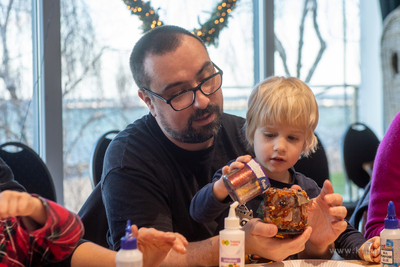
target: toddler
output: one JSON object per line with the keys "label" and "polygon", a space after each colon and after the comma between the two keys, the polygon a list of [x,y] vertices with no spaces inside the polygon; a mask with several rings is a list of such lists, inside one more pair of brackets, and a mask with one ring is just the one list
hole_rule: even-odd
{"label": "toddler", "polygon": [[[272,77],[256,86],[249,97],[245,128],[246,139],[250,148],[254,150],[255,159],[262,167],[269,179],[272,187],[279,188],[292,187],[304,189],[310,198],[315,198],[313,204],[308,213],[308,224],[312,227],[313,231],[304,251],[297,256],[307,258],[314,257],[331,258],[335,248],[339,255],[347,259],[367,259],[372,261],[379,262],[379,238],[372,238],[373,245],[368,255],[364,255],[366,248],[369,244],[360,233],[344,220],[335,221],[335,214],[329,214],[329,202],[334,198],[339,199],[341,204],[342,198],[333,192],[332,184],[327,180],[321,190],[315,181],[295,171],[293,167],[301,156],[307,156],[316,150],[317,139],[314,133],[319,117],[317,102],[310,88],[303,82],[296,78]],[[191,202],[190,213],[194,220],[203,223],[215,220],[219,223],[218,231],[223,228],[223,219],[227,216],[231,200],[225,187],[221,176],[227,174],[235,169],[243,168],[245,163],[252,158],[248,155],[244,155],[229,163],[215,174],[212,183],[205,186],[195,195]],[[236,208],[242,225],[252,218],[258,218],[263,219],[263,196],[261,195]],[[324,210],[323,216],[318,216],[317,209]],[[345,207],[341,217],[345,218]]]}

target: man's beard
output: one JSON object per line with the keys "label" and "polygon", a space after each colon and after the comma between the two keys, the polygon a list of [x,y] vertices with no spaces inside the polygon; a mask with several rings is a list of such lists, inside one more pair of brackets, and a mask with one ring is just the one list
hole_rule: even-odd
{"label": "man's beard", "polygon": [[[178,131],[169,127],[165,122],[164,116],[161,116],[161,123],[166,132],[175,140],[179,142],[186,143],[202,143],[217,135],[218,132],[221,126],[221,113],[219,105],[209,105],[206,109],[202,110],[196,110],[195,114],[190,117],[188,121],[188,125],[186,129]],[[194,129],[192,125],[193,121],[204,116],[204,114],[214,114],[215,118],[212,122],[197,129]]]}

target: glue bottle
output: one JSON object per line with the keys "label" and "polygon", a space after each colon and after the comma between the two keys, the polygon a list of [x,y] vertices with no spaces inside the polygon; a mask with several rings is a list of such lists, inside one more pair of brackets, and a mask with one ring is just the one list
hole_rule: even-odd
{"label": "glue bottle", "polygon": [[229,267],[227,266],[244,267],[245,265],[245,234],[240,225],[239,219],[236,215],[235,210],[239,203],[236,201],[231,204],[229,214],[225,219],[225,229],[220,231],[219,238],[219,267]]}
{"label": "glue bottle", "polygon": [[399,266],[400,262],[400,236],[399,221],[396,217],[395,209],[394,205],[391,200],[388,205],[388,211],[387,216],[384,221],[384,230],[381,231],[380,235],[381,253],[380,251],[381,261],[381,266],[389,267],[392,266]]}
{"label": "glue bottle", "polygon": [[131,230],[131,224],[129,219],[127,222],[126,232],[125,236],[121,238],[121,249],[117,252],[115,260],[116,262],[116,267],[143,267],[143,255],[141,251],[137,247],[137,239],[132,235]]}

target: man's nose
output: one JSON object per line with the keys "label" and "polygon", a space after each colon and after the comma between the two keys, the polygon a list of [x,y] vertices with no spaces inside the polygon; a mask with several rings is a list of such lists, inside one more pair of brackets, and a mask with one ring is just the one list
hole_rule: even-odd
{"label": "man's nose", "polygon": [[204,95],[201,91],[202,90],[197,90],[195,93],[195,100],[193,105],[197,108],[200,109],[205,109],[208,105],[210,101],[209,96]]}

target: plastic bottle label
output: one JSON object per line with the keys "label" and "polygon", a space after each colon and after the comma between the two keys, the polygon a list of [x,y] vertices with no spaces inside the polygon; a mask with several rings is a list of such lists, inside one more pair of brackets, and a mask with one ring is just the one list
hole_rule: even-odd
{"label": "plastic bottle label", "polygon": [[241,256],[245,254],[243,249],[244,247],[242,242],[237,240],[222,240],[220,246],[220,251],[221,255],[220,262],[220,267],[236,267],[243,266],[246,264],[241,260]]}
{"label": "plastic bottle label", "polygon": [[396,267],[400,265],[400,239],[387,239],[385,244],[381,244],[381,250],[380,254],[381,258],[381,266],[386,267],[396,266]]}

